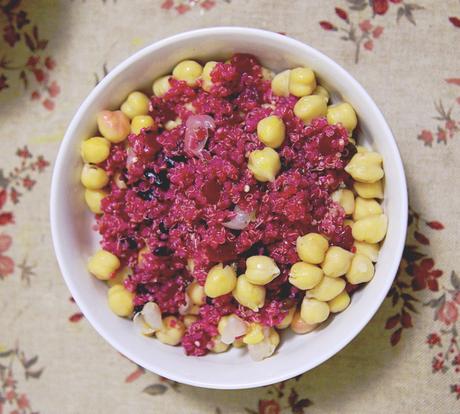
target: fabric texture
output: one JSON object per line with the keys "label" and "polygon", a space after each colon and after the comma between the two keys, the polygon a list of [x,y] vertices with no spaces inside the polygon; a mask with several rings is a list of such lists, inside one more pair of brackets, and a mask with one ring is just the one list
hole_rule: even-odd
{"label": "fabric texture", "polygon": [[[21,0],[0,0],[0,325],[0,413],[14,414],[31,413],[223,413],[276,414],[281,413],[451,413],[460,411],[460,359],[459,336],[460,287],[459,236],[460,188],[456,181],[460,174],[460,2],[456,0],[250,0]],[[72,299],[59,271],[53,252],[49,227],[49,196],[52,165],[65,129],[82,100],[106,73],[134,52],[158,39],[187,30],[218,25],[251,26],[284,33],[307,43],[330,56],[357,78],[379,105],[395,134],[405,165],[410,192],[410,216],[407,244],[399,272],[388,297],[372,321],[344,350],[319,367],[295,379],[268,387],[239,391],[211,391],[178,384],[144,371],[111,348],[87,322]]]}

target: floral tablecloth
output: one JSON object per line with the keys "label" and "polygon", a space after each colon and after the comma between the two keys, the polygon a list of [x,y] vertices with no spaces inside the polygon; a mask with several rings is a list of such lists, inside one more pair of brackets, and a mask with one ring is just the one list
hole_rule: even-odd
{"label": "floral tablecloth", "polygon": [[[460,0],[93,0],[0,0],[0,363],[0,413],[216,413],[276,414],[281,413],[460,413],[460,358],[459,331],[460,290],[459,263],[460,155]],[[399,272],[385,303],[364,331],[343,351],[319,367],[295,379],[263,388],[241,391],[211,391],[178,384],[144,371],[111,348],[86,321],[69,295],[54,258],[49,228],[48,202],[52,165],[69,119],[94,85],[115,65],[140,48],[166,36],[189,29],[218,25],[252,26],[284,33],[318,48],[349,70],[376,100],[394,130],[405,163],[410,191],[410,214],[407,244]]]}

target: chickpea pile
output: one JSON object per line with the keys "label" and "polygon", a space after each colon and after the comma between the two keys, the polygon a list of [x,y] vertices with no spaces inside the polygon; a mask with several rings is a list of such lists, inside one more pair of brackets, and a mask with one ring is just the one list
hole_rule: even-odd
{"label": "chickpea pile", "polygon": [[[374,277],[374,264],[378,258],[380,244],[386,235],[388,220],[379,202],[383,197],[383,157],[376,152],[357,145],[357,151],[344,170],[354,179],[352,188],[341,187],[330,196],[346,216],[346,224],[351,225],[354,242],[352,252],[331,244],[324,234],[312,232],[299,237],[296,242],[297,261],[290,268],[288,281],[303,293],[301,303],[286,310],[285,318],[276,327],[267,327],[259,323],[245,321],[235,314],[220,317],[211,350],[216,353],[224,352],[232,345],[238,348],[247,347],[254,359],[259,360],[272,355],[281,340],[277,331],[289,328],[297,334],[305,334],[314,330],[333,314],[341,312],[347,308],[352,300],[345,286],[369,282]],[[247,257],[245,274],[237,274],[234,264],[218,263],[209,269],[204,285],[194,281],[186,287],[186,303],[179,315],[162,317],[159,306],[150,301],[142,311],[133,316],[143,335],[155,335],[160,342],[170,345],[179,345],[185,332],[198,318],[200,308],[208,299],[230,294],[236,302],[256,313],[265,305],[266,287],[282,273],[273,259],[263,255]],[[81,173],[81,182],[85,189],[84,198],[90,211],[96,214],[102,214],[101,202],[107,194],[108,174],[101,165],[109,157],[112,145],[124,142],[129,134],[138,134],[145,128],[154,130],[158,127],[150,113],[150,98],[142,92],[136,91],[129,94],[118,110],[102,110],[96,117],[99,135],[87,139],[81,143],[81,156],[84,163]],[[329,104],[329,92],[319,84],[312,69],[298,66],[275,75],[267,69],[262,70],[263,78],[271,81],[272,94],[279,97],[294,96],[298,99],[293,108],[294,115],[307,124],[317,117],[325,117],[330,125],[339,124],[346,129],[352,142],[352,134],[357,125],[357,116],[352,106],[346,102]],[[275,181],[282,168],[279,152],[286,138],[286,125],[280,116],[273,114],[260,120],[257,125],[257,136],[264,147],[247,154],[247,166],[254,178],[263,183]],[[88,272],[109,285],[107,296],[109,307],[117,316],[131,318],[134,312],[134,294],[124,287],[124,281],[129,275],[129,269],[113,254],[105,250],[98,250],[88,261]],[[191,59],[176,64],[171,74],[155,79],[152,87],[154,96],[162,97],[169,91],[171,78],[185,82],[190,86],[210,91],[213,86],[211,73],[218,62],[208,62],[203,66]],[[178,119],[161,126],[167,130],[175,128],[182,120]],[[149,248],[144,247],[138,253],[138,264],[142,263],[143,255]],[[121,188],[127,184],[115,177],[114,182]]]}

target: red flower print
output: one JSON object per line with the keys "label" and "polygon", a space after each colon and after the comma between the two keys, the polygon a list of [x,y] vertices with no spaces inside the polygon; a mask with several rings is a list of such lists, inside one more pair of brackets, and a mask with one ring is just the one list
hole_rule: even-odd
{"label": "red flower print", "polygon": [[26,65],[33,68],[34,67],[40,62],[40,56],[33,55],[28,58]]}
{"label": "red flower print", "polygon": [[460,384],[454,384],[456,385],[451,385],[451,393],[455,393],[457,396],[457,400],[460,399]]}
{"label": "red flower print", "polygon": [[384,28],[381,26],[377,26],[372,32],[372,36],[377,39],[378,38],[380,37],[383,32]]}
{"label": "red flower print", "polygon": [[56,81],[53,81],[49,87],[48,86],[48,91],[51,97],[56,97],[60,92],[60,88]]}
{"label": "red flower print", "polygon": [[388,0],[373,0],[372,4],[374,13],[379,15],[383,15],[387,12],[389,7]]}
{"label": "red flower print", "polygon": [[23,179],[22,184],[26,189],[30,191],[34,186],[36,183],[36,181],[32,179],[31,179],[29,175],[28,175]]}
{"label": "red flower print", "polygon": [[325,30],[332,31],[336,31],[337,29],[337,27],[333,25],[333,24],[327,21],[320,21],[320,26]]}
{"label": "red flower print", "polygon": [[436,316],[440,321],[447,325],[449,325],[453,324],[457,321],[458,317],[458,312],[456,304],[454,302],[448,301],[443,304],[438,310]]}
{"label": "red flower print", "polygon": [[5,399],[10,402],[14,400],[16,398],[16,394],[14,390],[9,390],[5,395]]}
{"label": "red flower print", "polygon": [[179,14],[183,14],[189,11],[190,9],[190,7],[184,4],[181,4],[175,7],[176,10]]}
{"label": "red flower print", "polygon": [[10,236],[6,234],[0,234],[0,277],[2,278],[13,273],[14,271],[14,261],[9,257],[2,254],[8,250],[12,244],[12,240]]}
{"label": "red flower print", "polygon": [[421,261],[420,264],[414,263],[412,267],[408,268],[408,272],[413,275],[412,284],[412,288],[417,291],[417,290],[421,290],[427,287],[432,291],[438,291],[438,284],[437,279],[444,273],[438,269],[433,269],[435,262],[430,258],[426,258]]}
{"label": "red flower print", "polygon": [[172,8],[174,4],[173,0],[166,0],[162,3],[161,8],[168,10]]}
{"label": "red flower print", "polygon": [[434,373],[439,371],[443,369],[444,367],[444,362],[442,359],[434,358],[433,357],[432,366],[432,372]]}
{"label": "red flower print", "polygon": [[53,101],[47,98],[42,103],[45,108],[50,111],[54,109],[55,105]]}
{"label": "red flower print", "polygon": [[456,17],[449,17],[449,21],[456,27],[460,28],[460,18]]}
{"label": "red flower print", "polygon": [[14,224],[14,217],[12,213],[10,212],[3,212],[5,213],[0,213],[0,225]]}
{"label": "red flower print", "polygon": [[36,166],[39,172],[42,172],[48,165],[49,167],[49,162],[45,160],[43,156],[41,156],[41,155],[37,157]]}
{"label": "red flower print", "polygon": [[460,291],[455,294],[455,298],[454,299],[457,304],[460,304]]}
{"label": "red flower print", "polygon": [[441,345],[441,337],[437,334],[435,333],[433,333],[429,335],[427,339],[427,343],[431,346],[437,345]]}
{"label": "red flower print", "polygon": [[359,24],[360,29],[364,32],[369,32],[371,31],[373,26],[372,25],[370,21],[366,19],[366,20],[361,21]]}
{"label": "red flower print", "polygon": [[364,48],[367,50],[371,51],[373,48],[373,41],[371,40],[367,40],[364,44]]}
{"label": "red flower print", "polygon": [[34,100],[39,100],[41,96],[39,92],[37,91],[33,91],[31,95],[31,99]]}
{"label": "red flower print", "polygon": [[43,82],[45,79],[45,72],[41,69],[34,69],[33,72],[36,79],[39,83]]}
{"label": "red flower print", "polygon": [[339,18],[341,18],[343,20],[348,21],[348,15],[346,11],[336,6],[335,11]]}
{"label": "red flower print", "polygon": [[11,247],[12,241],[12,237],[6,234],[0,234],[0,254],[6,251]]}
{"label": "red flower print", "polygon": [[18,399],[17,402],[18,408],[23,409],[28,408],[29,406],[29,401],[26,395],[25,394],[21,394]]}
{"label": "red flower print", "polygon": [[56,64],[56,63],[53,58],[52,59],[49,55],[45,60],[45,66],[46,66],[48,70],[53,70],[55,68]]}
{"label": "red flower print", "polygon": [[16,155],[21,158],[27,159],[32,157],[32,155],[28,149],[27,145],[22,148],[18,148],[16,152]]}
{"label": "red flower print", "polygon": [[417,138],[423,141],[427,146],[431,146],[434,138],[432,132],[427,130],[423,130],[418,136]]}
{"label": "red flower print", "polygon": [[202,4],[201,2],[201,7],[207,10],[209,10],[215,6],[215,1],[211,0],[205,0]]}
{"label": "red flower print", "polygon": [[456,355],[452,362],[452,365],[460,365],[460,353]]}
{"label": "red flower print", "polygon": [[439,128],[437,134],[437,140],[438,142],[442,142],[447,143],[447,135],[445,130],[441,128]]}
{"label": "red flower print", "polygon": [[402,0],[390,0],[390,2],[396,4],[401,3]]}
{"label": "red flower print", "polygon": [[259,414],[279,414],[281,411],[280,406],[278,402],[274,400],[259,400],[259,406],[258,404]]}
{"label": "red flower print", "polygon": [[438,221],[431,221],[426,223],[429,227],[436,230],[440,230],[444,229],[444,225]]}
{"label": "red flower print", "polygon": [[12,25],[8,25],[4,27],[3,32],[3,37],[10,47],[13,47],[17,41],[18,42],[20,39],[20,35],[17,33]]}

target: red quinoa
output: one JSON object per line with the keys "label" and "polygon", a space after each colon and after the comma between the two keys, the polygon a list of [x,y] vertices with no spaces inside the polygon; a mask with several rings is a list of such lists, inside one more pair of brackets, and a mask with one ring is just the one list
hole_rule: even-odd
{"label": "red quinoa", "polygon": [[[308,126],[293,114],[296,97],[278,97],[272,94],[269,81],[262,80],[261,69],[256,57],[237,53],[228,63],[218,63],[211,73],[213,85],[210,94],[199,87],[191,88],[184,82],[170,79],[171,88],[163,98],[151,97],[150,114],[160,128],[156,130],[144,129],[139,135],[131,134],[128,138],[129,151],[124,144],[113,145],[110,156],[103,165],[111,178],[109,195],[102,201],[103,214],[97,220],[103,248],[116,255],[134,271],[125,282],[126,288],[135,293],[135,309],[140,309],[145,302],[154,301],[159,305],[163,314],[178,315],[178,307],[185,302],[185,288],[193,279],[204,285],[208,270],[217,263],[236,263],[239,275],[245,272],[245,258],[255,254],[267,254],[275,260],[282,274],[268,285],[265,305],[258,313],[238,304],[230,294],[211,300],[201,308],[198,320],[188,328],[181,344],[189,355],[204,355],[212,345],[211,338],[217,334],[217,324],[221,316],[234,312],[243,319],[274,326],[282,320],[288,309],[302,298],[298,289],[287,282],[289,267],[299,260],[295,247],[296,238],[309,232],[319,232],[327,235],[333,243],[350,250],[353,240],[350,227],[344,227],[344,210],[331,200],[331,193],[344,183],[350,187],[350,178],[343,169],[356,150],[349,144],[347,131],[340,126],[328,124],[324,118],[315,119]],[[273,183],[263,183],[255,180],[247,167],[248,152],[264,147],[256,135],[257,121],[272,114],[281,116],[286,126],[286,138],[279,151],[282,169]],[[183,149],[187,118],[192,115],[189,103],[195,108],[195,114],[207,114],[215,120],[215,130],[208,130],[207,145],[198,157],[192,156]],[[245,211],[254,211],[257,218],[241,231],[230,230],[221,224],[234,217],[233,208],[237,205]],[[163,128],[166,122],[179,118],[183,123],[168,132]],[[138,251],[146,246],[149,250],[138,264]],[[127,187],[119,189],[114,179],[116,173]],[[191,274],[186,267],[188,258],[194,261],[194,270]]]}

